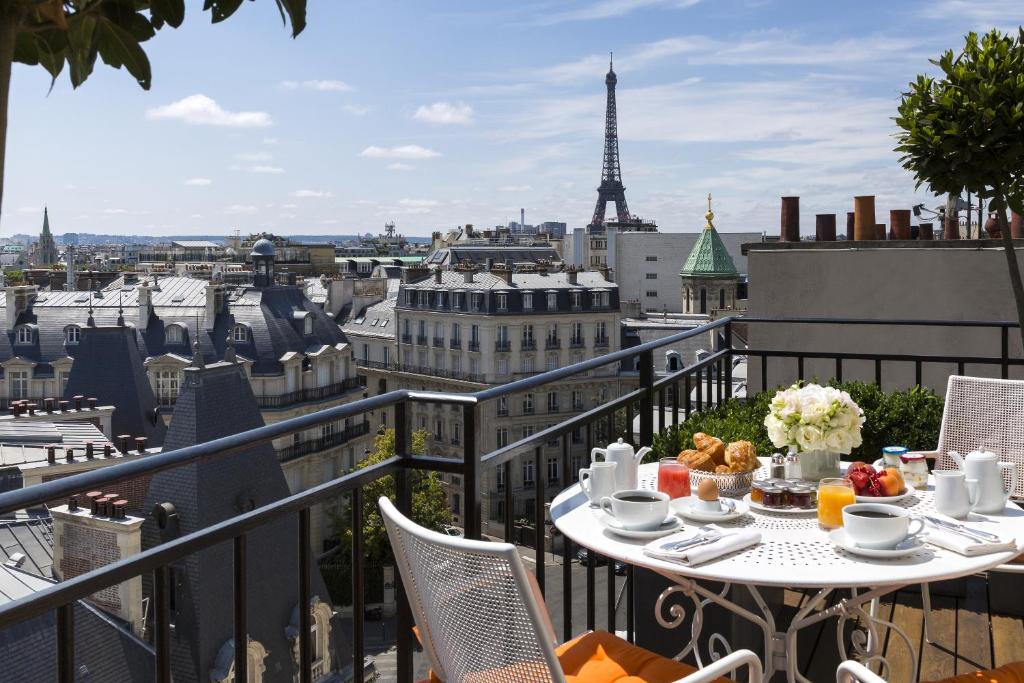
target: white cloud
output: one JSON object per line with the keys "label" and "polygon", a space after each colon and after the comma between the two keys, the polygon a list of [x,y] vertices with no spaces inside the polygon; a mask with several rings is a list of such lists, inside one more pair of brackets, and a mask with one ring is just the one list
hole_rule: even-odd
{"label": "white cloud", "polygon": [[224,109],[212,99],[202,94],[194,94],[172,103],[148,109],[145,114],[147,118],[153,120],[165,119],[179,120],[192,125],[204,125],[245,128],[269,127],[274,123],[267,112],[253,111],[232,112]]}
{"label": "white cloud", "polygon": [[271,137],[267,137],[262,140],[263,144],[270,145],[275,145],[279,142],[278,138]]}
{"label": "white cloud", "polygon": [[1010,31],[1024,22],[1024,5],[1018,0],[933,0],[925,4],[921,14],[927,18],[941,20],[953,20],[961,23],[966,22],[979,29],[986,30],[994,26],[1001,26]]}
{"label": "white cloud", "polygon": [[102,210],[104,214],[112,215],[116,215],[125,214],[129,213],[127,209],[119,208],[110,208]]}
{"label": "white cloud", "polygon": [[295,209],[297,208],[297,204],[291,203],[281,204],[281,209]]}
{"label": "white cloud", "polygon": [[280,167],[268,165],[255,165],[245,168],[248,172],[268,174],[280,174],[284,172],[284,169]]}
{"label": "white cloud", "polygon": [[200,177],[196,177],[194,178],[190,178],[184,181],[184,185],[189,186],[208,186],[212,184],[212,180],[208,178]]}
{"label": "white cloud", "polygon": [[503,192],[525,192],[531,189],[531,185],[506,185],[498,188],[498,191]]}
{"label": "white cloud", "polygon": [[304,189],[300,189],[291,193],[291,196],[298,198],[323,198],[331,196],[331,192],[327,191]]}
{"label": "white cloud", "polygon": [[436,200],[424,199],[414,199],[404,198],[398,201],[400,206],[419,207],[435,207],[440,205],[440,202]]}
{"label": "white cloud", "polygon": [[286,89],[292,90],[302,88],[302,89],[325,92],[349,92],[353,88],[348,84],[339,80],[309,80],[299,81],[287,80],[281,82],[281,86]]}
{"label": "white cloud", "polygon": [[234,204],[227,207],[222,211],[226,214],[255,214],[259,208],[253,205]]}
{"label": "white cloud", "polygon": [[364,116],[371,111],[371,107],[362,105],[350,104],[346,104],[341,107],[342,111],[351,115],[359,117]]}
{"label": "white cloud", "polygon": [[387,168],[388,170],[397,171],[411,171],[416,168],[412,165],[400,162],[396,162],[388,165]]}
{"label": "white cloud", "polygon": [[360,156],[371,158],[392,159],[414,159],[421,160],[435,158],[442,156],[439,152],[417,145],[406,145],[390,147],[383,147],[372,145],[365,148],[360,154]]}
{"label": "white cloud", "polygon": [[460,102],[453,104],[442,100],[429,105],[421,105],[412,117],[417,120],[439,124],[467,125],[473,123],[474,111],[470,106]]}
{"label": "white cloud", "polygon": [[607,19],[623,16],[637,10],[655,6],[665,6],[673,8],[686,8],[698,4],[699,0],[601,0],[573,9],[539,17],[533,22],[540,25],[550,25],[574,21],[585,21]]}
{"label": "white cloud", "polygon": [[264,152],[257,152],[255,153],[240,153],[235,155],[237,159],[244,161],[256,162],[257,161],[268,161],[274,159],[271,154]]}

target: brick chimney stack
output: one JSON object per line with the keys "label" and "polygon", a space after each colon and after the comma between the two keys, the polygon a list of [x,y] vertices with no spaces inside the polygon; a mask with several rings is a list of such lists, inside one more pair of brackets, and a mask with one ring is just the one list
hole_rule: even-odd
{"label": "brick chimney stack", "polygon": [[205,292],[206,295],[204,329],[209,330],[214,329],[217,315],[223,310],[226,290],[223,284],[212,283],[205,286]]}
{"label": "brick chimney stack", "polygon": [[846,240],[853,240],[855,232],[855,213],[851,211],[846,213],[846,229],[845,236]]}
{"label": "brick chimney stack", "polygon": [[930,241],[934,239],[934,228],[932,223],[921,223],[919,226],[919,235],[918,239],[923,240]]}
{"label": "brick chimney stack", "polygon": [[816,214],[816,240],[820,242],[829,242],[836,241],[836,214]]}
{"label": "brick chimney stack", "polygon": [[886,225],[882,223],[875,224],[875,239],[882,241],[886,240]]}
{"label": "brick chimney stack", "polygon": [[144,331],[147,327],[153,310],[151,297],[153,289],[147,281],[143,280],[138,284],[136,288],[138,300],[138,309],[137,328]]}
{"label": "brick chimney stack", "polygon": [[490,273],[500,278],[507,284],[512,284],[513,269],[511,266],[501,263],[496,263],[491,266]]}
{"label": "brick chimney stack", "polygon": [[788,242],[800,242],[799,214],[799,197],[781,197],[781,241]]}
{"label": "brick chimney stack", "polygon": [[[64,581],[141,552],[141,527],[144,519],[126,514],[127,501],[117,497],[109,501],[101,492],[95,491],[85,495],[88,506],[78,506],[79,497],[72,497],[68,504],[51,508],[53,523],[53,565],[56,578]],[[143,594],[141,577],[137,576],[118,585],[100,591],[90,596],[89,601],[104,610],[130,623],[135,634],[141,634],[143,627]]]}
{"label": "brick chimney stack", "polygon": [[876,226],[875,215],[875,196],[856,196],[854,200],[854,239],[858,241],[872,240],[876,239],[875,226]]}
{"label": "brick chimney stack", "polygon": [[571,265],[565,269],[566,276],[569,284],[574,285],[578,285],[578,274],[579,270],[575,266]]}
{"label": "brick chimney stack", "polygon": [[911,232],[911,211],[908,209],[894,209],[890,211],[890,223],[894,240],[908,240],[912,239]]}
{"label": "brick chimney stack", "polygon": [[8,331],[13,331],[16,326],[19,316],[30,308],[35,298],[37,291],[36,286],[32,285],[8,286],[5,291],[6,299],[6,322]]}

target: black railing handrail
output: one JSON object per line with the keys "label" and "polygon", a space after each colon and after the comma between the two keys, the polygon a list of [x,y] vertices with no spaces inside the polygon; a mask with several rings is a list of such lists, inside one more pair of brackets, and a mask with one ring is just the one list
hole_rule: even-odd
{"label": "black railing handrail", "polygon": [[925,319],[884,319],[850,318],[787,317],[745,316],[732,316],[720,319],[740,323],[776,323],[799,324],[830,324],[853,325],[908,326],[964,327],[1011,328],[1019,326],[1019,322],[1013,321],[957,320]]}

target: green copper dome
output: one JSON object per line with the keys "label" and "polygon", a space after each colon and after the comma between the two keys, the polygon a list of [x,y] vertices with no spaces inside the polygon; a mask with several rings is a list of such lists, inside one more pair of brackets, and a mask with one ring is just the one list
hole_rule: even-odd
{"label": "green copper dome", "polygon": [[713,226],[712,222],[714,215],[710,209],[710,203],[711,199],[709,194],[709,210],[706,215],[707,223],[680,271],[680,276],[703,277],[721,277],[738,276],[738,272],[721,238]]}

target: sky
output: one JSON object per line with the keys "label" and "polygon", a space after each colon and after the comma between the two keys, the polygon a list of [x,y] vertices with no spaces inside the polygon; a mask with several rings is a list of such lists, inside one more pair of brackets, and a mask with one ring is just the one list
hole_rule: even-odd
{"label": "sky", "polygon": [[940,203],[916,185],[893,151],[894,116],[900,93],[918,72],[934,72],[928,60],[961,44],[967,30],[1016,29],[1024,20],[1022,0],[831,0],[575,0],[564,2],[309,0],[308,28],[293,41],[270,0],[244,3],[233,18],[215,26],[193,1],[181,29],[162,31],[145,45],[153,67],[153,89],[144,92],[127,73],[98,64],[92,78],[75,91],[64,74],[53,89],[42,68],[14,65],[1,236],[40,231],[42,207],[48,204],[53,232],[177,235],[268,231],[280,234],[378,233],[388,220],[410,236],[470,223],[483,228],[516,220],[524,207],[527,222],[564,221],[572,228],[588,224],[600,181],[608,52],[615,51],[621,166],[630,211],[670,231],[699,231],[710,192],[721,231],[779,230],[779,196],[799,195],[802,232],[813,233],[815,213],[839,213],[840,232],[854,195],[876,194],[879,220],[886,221],[889,209]]}

